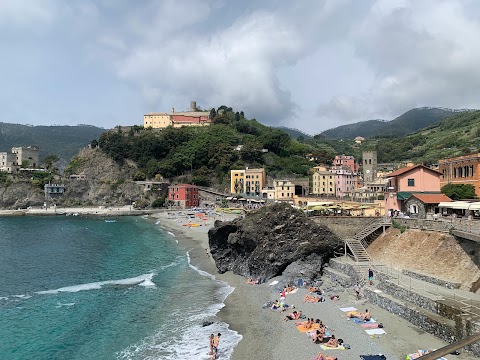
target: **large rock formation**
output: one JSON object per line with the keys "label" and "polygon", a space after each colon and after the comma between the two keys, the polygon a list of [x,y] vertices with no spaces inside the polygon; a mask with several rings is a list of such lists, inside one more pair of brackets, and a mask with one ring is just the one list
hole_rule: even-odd
{"label": "large rock formation", "polygon": [[323,265],[338,247],[341,252],[342,241],[326,227],[315,223],[306,217],[302,211],[293,208],[287,204],[273,204],[248,214],[242,219],[236,219],[231,222],[216,221],[214,227],[208,231],[210,250],[219,272],[223,273],[230,270],[239,275],[269,278],[279,275],[289,266],[288,272],[290,277],[316,278],[320,273]]}

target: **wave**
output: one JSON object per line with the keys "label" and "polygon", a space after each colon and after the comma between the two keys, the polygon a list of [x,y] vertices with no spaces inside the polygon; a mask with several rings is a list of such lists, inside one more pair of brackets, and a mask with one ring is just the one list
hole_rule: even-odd
{"label": "wave", "polygon": [[137,285],[149,287],[150,286],[155,286],[152,280],[153,276],[157,274],[154,273],[150,273],[148,274],[144,274],[136,277],[124,279],[116,280],[110,280],[99,282],[90,283],[70,286],[60,288],[51,290],[42,291],[34,292],[37,294],[56,294],[60,292],[74,292],[91,290],[100,289],[106,285]]}
{"label": "wave", "polygon": [[174,237],[175,237],[175,234],[169,231],[167,231],[167,233]]}
{"label": "wave", "polygon": [[198,273],[202,276],[211,278],[212,280],[216,280],[216,277],[213,275],[205,271],[199,269],[193,265],[191,264],[191,260],[189,254],[189,253],[187,250],[186,254],[189,267],[196,271]]}

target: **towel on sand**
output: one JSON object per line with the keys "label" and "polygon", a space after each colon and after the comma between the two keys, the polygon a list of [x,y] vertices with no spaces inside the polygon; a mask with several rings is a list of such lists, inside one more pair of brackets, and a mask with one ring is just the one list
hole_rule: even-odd
{"label": "towel on sand", "polygon": [[299,331],[305,333],[312,330],[316,330],[320,328],[319,324],[314,324],[308,329],[307,329],[302,325],[298,325],[297,328]]}
{"label": "towel on sand", "polygon": [[345,350],[344,346],[340,345],[334,348],[332,347],[328,347],[324,345],[320,345],[320,347],[324,350]]}
{"label": "towel on sand", "polygon": [[367,329],[371,329],[378,328],[378,324],[376,323],[365,323],[361,325],[361,327]]}
{"label": "towel on sand", "polygon": [[386,334],[386,333],[383,329],[379,328],[375,329],[373,329],[365,330],[367,334],[372,335],[377,335]]}
{"label": "towel on sand", "polygon": [[360,358],[364,360],[386,360],[386,357],[383,355],[360,355]]}
{"label": "towel on sand", "polygon": [[356,323],[359,324],[375,323],[376,321],[373,319],[372,318],[368,321],[364,321],[358,318],[352,318],[351,320]]}
{"label": "towel on sand", "polygon": [[346,307],[344,308],[340,308],[341,311],[346,312],[356,311],[357,309],[354,307]]}

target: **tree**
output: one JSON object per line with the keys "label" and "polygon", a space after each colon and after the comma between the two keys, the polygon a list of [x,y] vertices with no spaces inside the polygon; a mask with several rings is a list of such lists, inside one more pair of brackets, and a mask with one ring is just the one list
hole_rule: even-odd
{"label": "tree", "polygon": [[214,119],[217,114],[216,110],[214,109],[216,108],[212,108],[210,111],[209,119],[212,120]]}
{"label": "tree", "polygon": [[44,162],[45,165],[47,170],[52,171],[56,170],[55,169],[55,164],[58,160],[59,162],[59,157],[56,155],[53,154],[46,156],[43,162]]}
{"label": "tree", "polygon": [[468,199],[472,199],[476,198],[475,189],[474,185],[468,184],[451,184],[451,183],[446,185],[441,188],[441,192],[453,200]]}

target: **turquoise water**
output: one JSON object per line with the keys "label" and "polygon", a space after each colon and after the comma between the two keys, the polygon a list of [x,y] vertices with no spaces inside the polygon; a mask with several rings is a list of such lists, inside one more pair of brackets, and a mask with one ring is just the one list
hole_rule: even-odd
{"label": "turquoise water", "polygon": [[207,327],[200,326],[204,320],[219,321],[215,317],[225,298],[232,289],[212,276],[199,271],[189,263],[188,255],[177,243],[174,235],[161,229],[159,225],[142,218],[117,218],[115,222],[105,222],[102,218],[54,217],[0,217],[0,358],[8,359],[207,359],[208,333],[221,331],[224,339],[223,358],[228,358],[241,337],[228,329],[227,324],[219,322]]}

